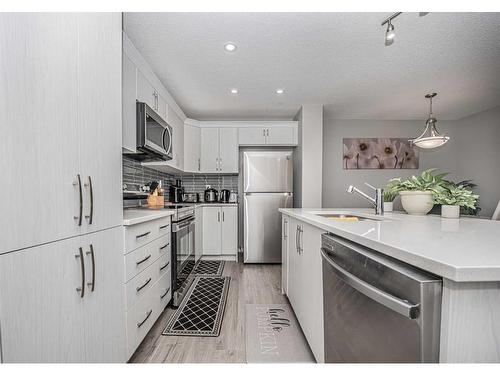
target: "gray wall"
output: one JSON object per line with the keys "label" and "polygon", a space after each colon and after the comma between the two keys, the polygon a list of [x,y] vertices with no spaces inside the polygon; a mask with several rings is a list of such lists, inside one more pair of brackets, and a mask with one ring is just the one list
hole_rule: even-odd
{"label": "gray wall", "polygon": [[[444,172],[450,172],[448,178],[454,180],[473,179],[479,186],[477,190],[481,197],[479,204],[482,208],[481,216],[491,216],[500,198],[500,107],[495,108],[457,121],[438,121],[438,129],[443,133],[447,133],[452,139],[442,147],[437,149],[420,151],[420,170],[344,170],[342,163],[342,138],[353,137],[405,137],[412,138],[420,134],[424,126],[424,121],[338,120],[325,118],[323,134],[323,207],[370,207],[367,203],[359,197],[345,193],[346,187],[351,184],[360,187],[368,192],[369,188],[363,186],[365,181],[375,186],[384,186],[388,179],[395,177],[406,177],[429,168],[438,168]],[[401,209],[399,199],[396,199],[396,208]]]}
{"label": "gray wall", "polygon": [[294,207],[321,207],[322,203],[322,180],[323,176],[322,172],[323,150],[323,105],[307,104],[302,106],[295,119],[299,123],[298,140],[298,145],[294,151]]}
{"label": "gray wall", "polygon": [[458,172],[460,179],[473,179],[478,185],[477,192],[480,196],[479,205],[482,209],[480,215],[491,216],[500,198],[500,106],[491,110],[485,111],[462,119],[457,121],[458,135],[457,140],[458,150],[457,154]]}
{"label": "gray wall", "polygon": [[[369,193],[370,189],[363,184],[367,182],[377,187],[383,187],[390,178],[411,176],[429,168],[438,168],[443,171],[449,172],[452,179],[457,176],[456,148],[457,144],[452,140],[439,149],[431,150],[420,150],[420,158],[419,169],[395,170],[343,170],[343,146],[342,139],[351,137],[356,138],[379,138],[400,137],[413,138],[422,132],[425,121],[350,120],[341,120],[325,119],[324,123],[323,154],[323,207],[369,207],[369,203],[358,196],[346,193],[347,186],[352,184]],[[438,129],[453,136],[457,135],[452,124],[445,122],[438,122]],[[398,199],[395,208],[400,208]]]}

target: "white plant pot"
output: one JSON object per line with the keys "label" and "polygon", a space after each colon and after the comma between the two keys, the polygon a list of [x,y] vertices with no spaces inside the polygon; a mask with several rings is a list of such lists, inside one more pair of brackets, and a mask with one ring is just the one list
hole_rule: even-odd
{"label": "white plant pot", "polygon": [[393,210],[393,202],[383,202],[384,213],[385,212],[392,212]]}
{"label": "white plant pot", "polygon": [[425,215],[432,209],[434,205],[433,200],[433,193],[430,191],[401,191],[399,193],[401,197],[401,202],[404,209],[408,214],[413,215]]}
{"label": "white plant pot", "polygon": [[456,205],[442,205],[441,208],[441,215],[443,218],[458,219],[460,216],[460,206]]}

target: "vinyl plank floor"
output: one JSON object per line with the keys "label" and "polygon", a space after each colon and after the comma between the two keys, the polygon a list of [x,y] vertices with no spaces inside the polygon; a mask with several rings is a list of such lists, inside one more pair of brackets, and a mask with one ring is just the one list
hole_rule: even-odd
{"label": "vinyl plank floor", "polygon": [[157,321],[132,357],[130,362],[137,363],[245,363],[245,304],[288,304],[287,298],[281,294],[281,265],[253,264],[247,265],[235,262],[226,262],[223,275],[231,277],[230,286],[220,335],[216,337],[199,337],[163,336],[162,332],[174,310],[170,308],[166,309]]}

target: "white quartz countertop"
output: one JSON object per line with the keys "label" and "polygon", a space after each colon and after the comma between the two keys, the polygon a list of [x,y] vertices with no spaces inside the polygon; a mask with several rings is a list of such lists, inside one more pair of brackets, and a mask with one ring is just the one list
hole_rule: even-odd
{"label": "white quartz countertop", "polygon": [[175,210],[167,209],[159,209],[137,208],[128,208],[123,210],[123,219],[124,217],[123,225],[126,226],[133,225],[157,219],[164,217],[173,215],[175,212]]}
{"label": "white quartz countertop", "polygon": [[[288,209],[282,208],[280,212],[337,235],[432,273],[458,282],[473,281],[500,281],[500,221],[463,217],[459,219],[445,219],[435,215],[415,216],[399,212],[390,212],[381,217],[373,214],[372,209]],[[366,221],[348,222],[337,221],[316,215],[316,213],[343,213],[368,217],[381,221]]]}
{"label": "white quartz countertop", "polygon": [[[171,216],[175,213],[175,209],[155,208],[148,208],[146,205],[145,207],[135,208],[125,208],[123,211],[123,219],[124,217],[123,225],[126,226],[133,225],[153,220],[167,216]],[[201,202],[197,203],[179,203],[179,205],[188,205],[194,207],[203,207],[208,206],[217,207],[221,206],[228,207],[235,207],[239,205],[236,203],[208,203]]]}
{"label": "white quartz countertop", "polygon": [[196,207],[201,207],[212,206],[216,207],[217,206],[223,206],[225,207],[230,206],[228,207],[234,206],[238,206],[238,203],[225,203],[217,202],[211,203],[199,202],[195,203],[183,202],[182,205],[188,205]]}

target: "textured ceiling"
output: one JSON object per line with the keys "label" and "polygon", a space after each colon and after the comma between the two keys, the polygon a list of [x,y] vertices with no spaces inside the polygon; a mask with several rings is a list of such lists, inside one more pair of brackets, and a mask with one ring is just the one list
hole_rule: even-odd
{"label": "textured ceiling", "polygon": [[[188,117],[200,119],[287,119],[294,116],[301,104],[311,103],[324,104],[327,117],[350,119],[421,119],[426,117],[427,103],[423,94],[434,91],[438,92],[434,108],[439,120],[453,120],[500,105],[500,13],[430,13],[422,18],[416,13],[404,13],[394,20],[396,39],[392,46],[384,47],[384,28],[379,25],[388,13],[124,13],[124,29]],[[235,42],[238,47],[235,53],[226,53],[222,47],[226,41]],[[275,88],[284,88],[286,94],[279,96],[274,93]],[[234,87],[239,89],[239,95],[230,95],[229,90]]]}

